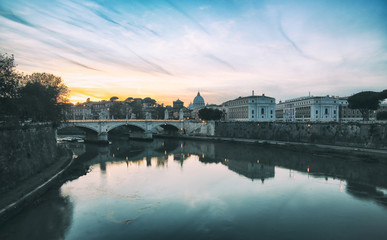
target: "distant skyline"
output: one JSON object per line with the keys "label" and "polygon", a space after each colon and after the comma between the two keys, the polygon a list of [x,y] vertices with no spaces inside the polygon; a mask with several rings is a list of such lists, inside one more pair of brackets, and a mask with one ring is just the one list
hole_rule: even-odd
{"label": "distant skyline", "polygon": [[71,102],[83,102],[89,97],[93,100],[103,100],[117,95],[122,101],[128,97],[150,97],[169,105],[179,97],[187,106],[200,91],[206,102],[218,104],[237,97],[250,95],[253,89],[256,95],[264,94],[280,100],[310,95],[324,95],[347,96],[363,90],[380,91],[387,88],[387,1],[358,1],[354,0],[300,1],[202,1],[145,0],[131,1],[118,0],[108,1],[69,1],[14,0],[0,2],[0,53],[15,54],[17,70],[25,73],[48,72],[60,76],[71,91]]}

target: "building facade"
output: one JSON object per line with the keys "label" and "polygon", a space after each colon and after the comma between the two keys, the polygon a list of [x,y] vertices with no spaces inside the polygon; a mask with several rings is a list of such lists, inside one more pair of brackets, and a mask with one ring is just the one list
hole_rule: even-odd
{"label": "building facade", "polygon": [[277,121],[339,121],[340,100],[338,97],[328,96],[310,96],[308,97],[302,97],[293,99],[278,103],[276,107],[276,117]]}
{"label": "building facade", "polygon": [[184,102],[179,99],[175,100],[177,101],[173,101],[173,108],[176,109],[180,109],[184,107]]}
{"label": "building facade", "polygon": [[244,97],[240,97],[236,99],[225,102],[222,104],[224,111],[226,115],[225,119],[233,121],[257,121],[261,122],[270,121],[275,121],[276,119],[275,111],[276,107],[275,98],[268,97],[263,94],[262,96],[253,96],[255,95]]}

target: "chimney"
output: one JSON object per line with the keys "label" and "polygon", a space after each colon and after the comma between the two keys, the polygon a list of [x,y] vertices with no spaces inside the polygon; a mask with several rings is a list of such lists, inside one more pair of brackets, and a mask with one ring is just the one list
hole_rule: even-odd
{"label": "chimney", "polygon": [[252,90],[252,96],[254,96],[254,90]]}

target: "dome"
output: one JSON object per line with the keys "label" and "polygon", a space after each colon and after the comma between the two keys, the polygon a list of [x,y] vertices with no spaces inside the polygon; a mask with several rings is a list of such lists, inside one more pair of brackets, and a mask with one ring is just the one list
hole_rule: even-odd
{"label": "dome", "polygon": [[204,100],[202,96],[200,96],[200,92],[198,92],[197,96],[194,98],[193,105],[195,108],[204,106],[205,104]]}

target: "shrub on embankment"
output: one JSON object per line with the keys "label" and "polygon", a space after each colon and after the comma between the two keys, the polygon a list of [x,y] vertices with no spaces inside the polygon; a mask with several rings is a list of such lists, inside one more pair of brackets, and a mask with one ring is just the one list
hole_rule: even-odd
{"label": "shrub on embankment", "polygon": [[56,160],[57,152],[55,134],[55,130],[51,124],[31,124],[33,125],[9,128],[0,128],[0,192],[5,191],[15,186],[19,182],[43,170],[50,165]]}
{"label": "shrub on embankment", "polygon": [[345,146],[372,148],[387,149],[387,123],[363,123],[359,122],[345,123],[330,122],[326,123],[317,123],[305,122],[299,123],[265,122],[216,122],[215,127],[215,136],[221,137],[242,138],[296,142]]}

